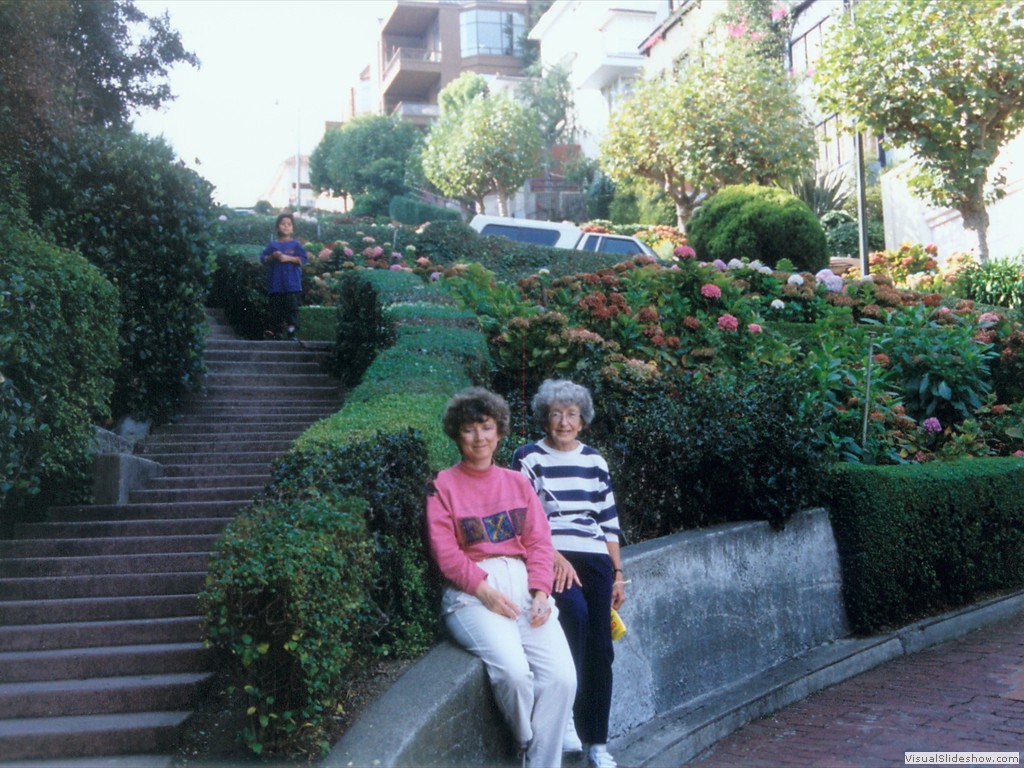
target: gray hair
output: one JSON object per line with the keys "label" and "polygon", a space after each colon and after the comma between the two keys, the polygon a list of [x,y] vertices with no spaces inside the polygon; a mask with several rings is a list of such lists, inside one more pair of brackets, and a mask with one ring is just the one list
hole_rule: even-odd
{"label": "gray hair", "polygon": [[540,386],[531,403],[534,418],[538,426],[543,430],[547,428],[549,410],[553,403],[564,403],[579,406],[582,421],[585,426],[590,424],[594,417],[594,408],[591,393],[586,387],[565,379],[547,379]]}

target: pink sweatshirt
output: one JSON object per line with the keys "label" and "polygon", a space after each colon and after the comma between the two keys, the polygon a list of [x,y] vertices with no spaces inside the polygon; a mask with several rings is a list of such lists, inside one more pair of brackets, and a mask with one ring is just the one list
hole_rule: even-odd
{"label": "pink sweatshirt", "polygon": [[461,463],[438,473],[426,501],[428,537],[432,554],[443,575],[460,590],[473,594],[488,574],[475,563],[489,557],[502,556],[520,557],[526,562],[529,589],[551,594],[553,582],[553,549],[549,525],[536,493],[527,478],[520,473],[494,466],[482,471],[473,469]]}

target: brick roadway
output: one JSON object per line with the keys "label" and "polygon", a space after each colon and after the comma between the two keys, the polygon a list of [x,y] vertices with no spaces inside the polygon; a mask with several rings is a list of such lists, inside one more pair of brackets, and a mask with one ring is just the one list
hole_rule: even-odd
{"label": "brick roadway", "polygon": [[1021,752],[1024,748],[1024,613],[974,631],[962,638],[897,659],[817,693],[770,716],[751,723],[717,743],[686,765],[703,767],[784,768],[878,768],[904,765],[904,751],[957,751]]}

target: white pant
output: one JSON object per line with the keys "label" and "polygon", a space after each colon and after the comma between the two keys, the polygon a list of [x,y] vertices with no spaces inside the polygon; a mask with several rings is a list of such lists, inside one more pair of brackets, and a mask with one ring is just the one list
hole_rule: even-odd
{"label": "white pant", "polygon": [[488,573],[488,583],[520,605],[522,612],[516,620],[499,615],[486,608],[476,597],[451,587],[445,591],[442,604],[447,628],[458,643],[483,660],[498,705],[510,727],[517,744],[528,745],[527,756],[532,768],[560,768],[563,738],[572,709],[576,688],[576,678],[573,660],[552,600],[552,613],[543,625],[534,629],[529,622],[530,595],[525,564],[517,558],[500,557],[487,559],[477,564]]}

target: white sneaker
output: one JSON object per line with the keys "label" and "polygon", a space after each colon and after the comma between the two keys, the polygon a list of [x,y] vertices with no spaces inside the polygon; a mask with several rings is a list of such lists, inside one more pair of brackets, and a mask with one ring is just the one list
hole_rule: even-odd
{"label": "white sneaker", "polygon": [[597,768],[618,768],[614,759],[607,750],[606,745],[602,744],[597,744],[590,747],[588,755],[588,765]]}
{"label": "white sneaker", "polygon": [[582,752],[583,746],[575,728],[574,719],[571,715],[564,735],[562,748],[563,752]]}

